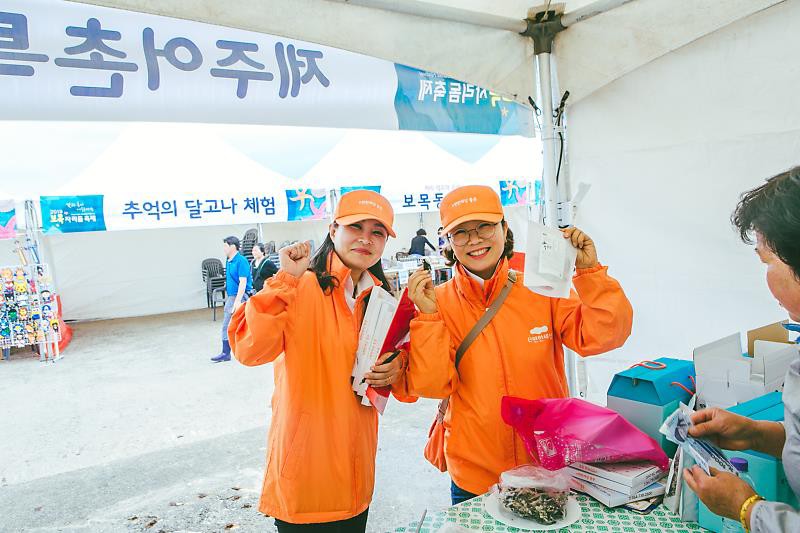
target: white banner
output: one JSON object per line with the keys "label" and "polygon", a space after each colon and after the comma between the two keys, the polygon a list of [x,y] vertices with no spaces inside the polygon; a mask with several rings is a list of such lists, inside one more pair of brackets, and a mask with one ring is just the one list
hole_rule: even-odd
{"label": "white banner", "polygon": [[196,22],[56,0],[4,0],[0,7],[0,117],[6,120],[103,120],[242,123],[348,128],[399,129],[519,135],[533,135],[531,116],[526,108],[474,85],[367,56],[312,43]]}
{"label": "white banner", "polygon": [[[108,120],[138,120],[192,122],[307,124],[313,111],[315,125],[335,127],[370,127],[397,129],[397,119],[393,103],[397,82],[393,63],[323,46],[230,28],[87,5],[51,0],[4,0],[0,12],[0,93],[15,97],[0,99],[0,115],[5,119]],[[361,113],[340,104],[357,98]]]}
{"label": "white banner", "polygon": [[264,193],[247,195],[193,194],[189,197],[165,194],[139,195],[104,195],[105,222],[107,231],[217,225],[286,222],[288,217],[288,204],[284,191],[278,191],[278,194]]}

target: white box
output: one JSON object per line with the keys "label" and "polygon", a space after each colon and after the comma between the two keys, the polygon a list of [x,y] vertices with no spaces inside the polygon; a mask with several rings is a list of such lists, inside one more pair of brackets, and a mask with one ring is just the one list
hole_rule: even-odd
{"label": "white box", "polygon": [[747,336],[749,357],[743,354],[743,344],[741,335],[737,333],[696,348],[693,353],[697,384],[698,408],[709,407],[727,408],[771,392],[783,390],[783,380],[789,366],[798,353],[798,345],[788,343],[788,333],[782,327],[780,322],[748,332]]}

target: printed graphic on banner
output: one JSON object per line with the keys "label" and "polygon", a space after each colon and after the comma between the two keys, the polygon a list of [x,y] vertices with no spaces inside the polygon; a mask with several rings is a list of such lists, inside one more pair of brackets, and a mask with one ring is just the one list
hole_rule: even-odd
{"label": "printed graphic on banner", "polygon": [[16,237],[16,219],[15,204],[13,200],[0,200],[0,239],[10,239]]}
{"label": "printed graphic on banner", "polygon": [[476,85],[462,82],[433,73],[422,71],[401,65],[395,65],[399,85],[394,99],[400,130],[417,130],[512,135],[533,135],[533,128],[531,124],[531,114],[528,109],[510,99],[504,98]]}
{"label": "printed graphic on banner", "polygon": [[42,224],[44,233],[49,234],[100,231],[106,231],[103,208],[103,195],[85,195],[83,196],[40,196],[40,201],[42,216]]}
{"label": "printed graphic on banner", "polygon": [[286,221],[286,206],[283,197],[269,194],[253,195],[232,195],[206,194],[198,193],[191,196],[159,195],[147,195],[127,196],[117,195],[105,197],[106,222],[108,230],[122,230],[236,224],[282,222]]}
{"label": "printed graphic on banner", "polygon": [[501,202],[503,206],[524,206],[528,205],[530,188],[528,182],[524,181],[508,180],[509,181],[502,180],[499,182],[500,190]]}
{"label": "printed graphic on banner", "polygon": [[313,220],[325,220],[330,217],[329,204],[326,189],[296,189],[285,191],[288,204],[288,221]]}
{"label": "printed graphic on banner", "polygon": [[381,190],[381,186],[356,186],[340,187],[339,192],[340,196],[352,191],[359,190],[369,190],[380,194]]}
{"label": "printed graphic on banner", "polygon": [[543,195],[542,197],[543,189],[543,183],[540,179],[534,182],[534,205],[541,205],[543,200]]}

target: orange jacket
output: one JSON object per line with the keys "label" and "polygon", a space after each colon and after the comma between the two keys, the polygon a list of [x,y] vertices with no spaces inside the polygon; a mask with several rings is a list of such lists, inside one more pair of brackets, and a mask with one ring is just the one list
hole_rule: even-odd
{"label": "orange jacket", "polygon": [[[267,465],[259,509],[263,513],[290,523],[312,523],[344,520],[360,514],[369,506],[373,492],[378,423],[377,410],[360,404],[351,388],[351,375],[355,359],[364,298],[369,291],[360,293],[352,313],[344,297],[344,282],[351,273],[333,252],[329,261],[330,271],[341,283],[329,295],[323,293],[313,272],[307,272],[298,278],[281,271],[267,281],[265,287],[234,313],[227,333],[235,356],[243,364],[253,366],[275,361],[271,427],[269,432]],[[395,385],[404,387],[402,377]]]}
{"label": "orange jacket", "polygon": [[503,471],[531,461],[522,441],[501,418],[501,397],[508,395],[530,399],[567,397],[569,393],[564,370],[562,343],[582,356],[598,354],[621,346],[630,334],[632,322],[632,308],[618,282],[607,275],[607,268],[602,266],[580,270],[573,279],[580,297],[573,291],[569,299],[558,299],[541,296],[525,287],[521,274],[498,313],[465,353],[457,372],[454,364],[456,348],[500,292],[507,278],[508,264],[504,259],[493,278],[486,281],[483,288],[459,266],[453,279],[435,289],[438,313],[418,315],[411,323],[411,348],[406,379],[409,393],[425,397],[442,398],[452,395],[445,419],[445,454],[450,475],[459,487],[472,493],[481,494],[497,481]]}

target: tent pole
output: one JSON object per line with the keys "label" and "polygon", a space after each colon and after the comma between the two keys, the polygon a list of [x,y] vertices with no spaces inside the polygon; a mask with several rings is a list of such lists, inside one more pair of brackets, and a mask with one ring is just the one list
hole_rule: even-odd
{"label": "tent pole", "polygon": [[553,117],[551,65],[551,53],[543,52],[536,55],[537,67],[542,113],[543,181],[543,209],[545,225],[553,227],[557,226],[557,216],[558,190],[556,181],[555,140]]}
{"label": "tent pole", "polygon": [[[554,123],[555,108],[553,101],[552,45],[556,35],[565,28],[560,16],[553,12],[540,12],[528,21],[528,28],[524,34],[532,38],[535,52],[542,113],[543,181],[544,222],[547,226],[554,227],[565,226],[571,224],[571,198],[564,196],[569,194],[567,183],[558,183],[556,167],[558,160],[556,141],[556,129]],[[585,397],[585,389],[580,382],[577,353],[564,348],[564,365],[568,389],[572,397]],[[560,204],[565,211],[559,218],[558,208]],[[564,133],[559,125],[559,132]]]}

